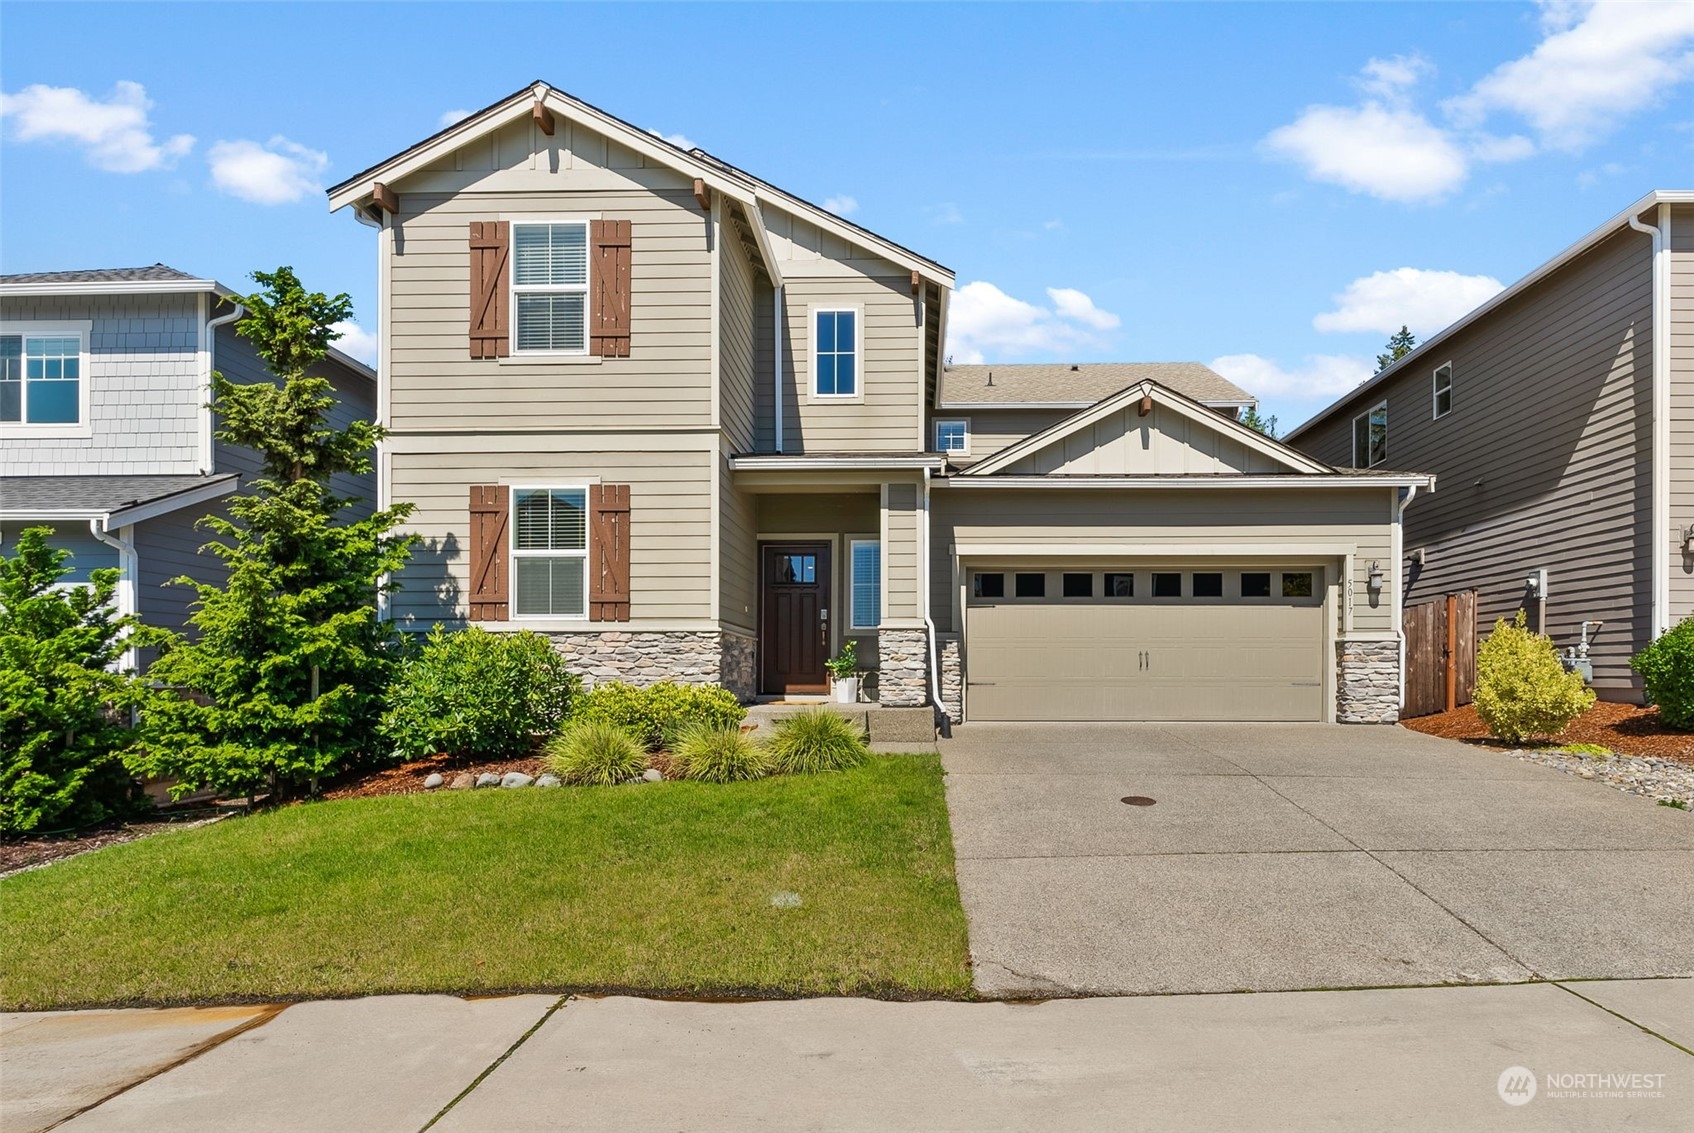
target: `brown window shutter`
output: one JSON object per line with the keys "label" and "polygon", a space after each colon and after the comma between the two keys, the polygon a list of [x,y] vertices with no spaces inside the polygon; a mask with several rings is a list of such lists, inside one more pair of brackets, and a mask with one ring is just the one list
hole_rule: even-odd
{"label": "brown window shutter", "polygon": [[631,220],[592,220],[590,233],[591,253],[590,301],[591,307],[591,354],[607,357],[627,357],[630,353]]}
{"label": "brown window shutter", "polygon": [[630,486],[599,484],[590,487],[590,556],[589,607],[591,621],[628,621],[630,617],[630,562],[629,543],[630,521]]}
{"label": "brown window shutter", "polygon": [[508,552],[509,490],[501,484],[470,487],[470,550],[469,621],[507,621],[509,608],[509,557]]}
{"label": "brown window shutter", "polygon": [[509,284],[510,224],[502,221],[471,221],[470,226],[470,357],[478,359],[504,357],[510,354],[510,311]]}

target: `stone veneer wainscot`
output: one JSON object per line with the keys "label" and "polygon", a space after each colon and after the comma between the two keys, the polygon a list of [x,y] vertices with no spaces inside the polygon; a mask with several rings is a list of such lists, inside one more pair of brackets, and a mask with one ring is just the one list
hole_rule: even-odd
{"label": "stone veneer wainscot", "polygon": [[1337,691],[1336,720],[1341,723],[1391,724],[1398,721],[1400,701],[1400,662],[1398,641],[1390,640],[1343,640],[1337,643]]}

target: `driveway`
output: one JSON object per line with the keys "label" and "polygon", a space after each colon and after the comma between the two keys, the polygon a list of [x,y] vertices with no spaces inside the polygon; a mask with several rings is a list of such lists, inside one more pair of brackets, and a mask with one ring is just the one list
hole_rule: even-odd
{"label": "driveway", "polygon": [[[1314,725],[1052,725],[970,724],[942,746],[960,889],[969,920],[977,987],[983,995],[1011,997],[1401,986],[1694,975],[1694,816],[1541,766],[1397,728]],[[1126,796],[1151,797],[1153,806],[1125,805]]]}

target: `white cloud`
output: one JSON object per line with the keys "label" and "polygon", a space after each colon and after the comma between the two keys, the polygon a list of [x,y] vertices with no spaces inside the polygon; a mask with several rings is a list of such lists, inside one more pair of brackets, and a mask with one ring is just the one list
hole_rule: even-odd
{"label": "white cloud", "polygon": [[1350,390],[1369,377],[1374,371],[1372,360],[1362,357],[1339,355],[1308,355],[1301,367],[1287,370],[1274,361],[1255,354],[1237,354],[1216,358],[1210,364],[1211,369],[1255,396],[1280,396],[1291,399],[1328,399]]}
{"label": "white cloud", "polygon": [[1424,77],[1434,72],[1434,65],[1420,55],[1414,54],[1404,56],[1395,56],[1387,59],[1371,58],[1361,70],[1358,84],[1366,92],[1379,98],[1394,100],[1400,98]]}
{"label": "white cloud", "polygon": [[1079,290],[1063,288],[1048,288],[1047,293],[1059,318],[1079,323],[1097,330],[1114,330],[1122,324],[1118,315],[1097,308],[1089,296]]}
{"label": "white cloud", "polygon": [[1503,290],[1501,282],[1487,275],[1465,275],[1457,272],[1403,267],[1388,271],[1381,271],[1356,279],[1333,298],[1337,309],[1314,316],[1313,327],[1320,332],[1373,332],[1392,335],[1405,325],[1422,338],[1443,328]]}
{"label": "white cloud", "polygon": [[355,322],[345,321],[333,324],[333,329],[341,332],[341,337],[334,342],[335,348],[373,367],[377,364],[378,350],[378,336],[376,332],[364,329]]}
{"label": "white cloud", "polygon": [[964,223],[965,218],[962,212],[956,204],[951,202],[947,202],[933,206],[929,206],[926,210],[932,223],[939,225],[948,225]]}
{"label": "white cloud", "polygon": [[444,129],[469,117],[472,112],[464,109],[456,108],[442,112],[438,120],[438,129]]}
{"label": "white cloud", "polygon": [[184,133],[160,142],[152,134],[148,113],[153,106],[141,84],[121,80],[104,100],[92,98],[77,88],[33,84],[14,94],[0,93],[0,115],[13,119],[13,138],[18,141],[59,141],[81,145],[88,164],[108,172],[131,173],[167,167],[191,150],[196,139]]}
{"label": "white cloud", "polygon": [[824,209],[841,217],[848,217],[858,210],[858,203],[854,197],[843,194],[827,198],[823,203]]}
{"label": "white cloud", "polygon": [[1438,199],[1462,184],[1468,174],[1466,157],[1450,136],[1415,110],[1370,99],[1359,107],[1311,106],[1292,124],[1274,130],[1265,140],[1265,147],[1274,155],[1299,163],[1311,178],[1390,200],[1411,202]]}
{"label": "white cloud", "polygon": [[948,324],[948,353],[964,364],[978,364],[992,355],[998,358],[1041,353],[1061,353],[1101,343],[1099,332],[1117,327],[1121,321],[1116,315],[1096,307],[1089,296],[1077,290],[1051,288],[1046,292],[1054,305],[1052,309],[1014,298],[987,281],[973,281],[957,289],[951,301]]}
{"label": "white cloud", "polygon": [[665,134],[655,129],[649,129],[648,133],[682,149],[689,150],[697,148],[696,144],[688,137],[680,133],[670,134]]}
{"label": "white cloud", "polygon": [[320,189],[317,179],[329,166],[328,154],[307,148],[278,135],[263,145],[251,140],[219,141],[211,147],[208,157],[215,186],[225,193],[257,204],[274,205],[293,202]]}
{"label": "white cloud", "polygon": [[1656,103],[1663,93],[1694,75],[1694,3],[1605,3],[1586,5],[1563,3],[1543,5],[1544,40],[1528,55],[1502,64],[1465,94],[1444,105],[1460,125],[1478,125],[1493,111],[1509,111],[1530,122],[1547,148],[1577,150],[1594,140],[1619,118]]}

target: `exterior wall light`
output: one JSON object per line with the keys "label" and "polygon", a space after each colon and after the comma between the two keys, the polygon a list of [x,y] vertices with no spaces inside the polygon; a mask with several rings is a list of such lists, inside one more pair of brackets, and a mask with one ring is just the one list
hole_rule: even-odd
{"label": "exterior wall light", "polygon": [[1371,592],[1380,592],[1383,586],[1383,572],[1379,562],[1373,560],[1370,564],[1368,570],[1368,587]]}

